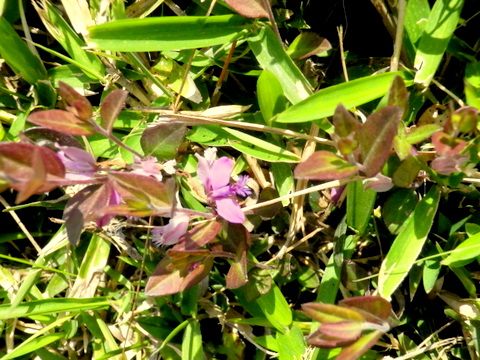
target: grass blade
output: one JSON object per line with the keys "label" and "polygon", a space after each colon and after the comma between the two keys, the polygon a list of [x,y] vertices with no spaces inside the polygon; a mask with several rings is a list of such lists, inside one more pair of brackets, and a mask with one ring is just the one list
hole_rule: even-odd
{"label": "grass blade", "polygon": [[159,17],[140,19],[126,19],[91,27],[89,31],[89,46],[105,50],[129,52],[138,52],[168,50],[191,49],[219,45],[232,42],[245,35],[250,26],[244,17],[237,15],[220,15],[222,16],[200,17],[193,16],[187,17]]}

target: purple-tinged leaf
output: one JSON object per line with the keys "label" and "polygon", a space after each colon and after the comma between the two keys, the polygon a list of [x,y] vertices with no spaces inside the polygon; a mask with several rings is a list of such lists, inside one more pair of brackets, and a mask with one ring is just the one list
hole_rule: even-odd
{"label": "purple-tinged leaf", "polygon": [[432,161],[430,165],[433,170],[440,174],[445,175],[449,175],[455,172],[459,172],[463,171],[462,166],[464,164],[469,160],[469,157],[466,155],[457,154],[452,156],[441,156],[436,158]]}
{"label": "purple-tinged leaf", "polygon": [[91,185],[81,190],[72,197],[67,203],[63,215],[65,222],[68,237],[71,244],[75,246],[77,245],[84,227],[89,222],[98,219],[103,215],[102,210],[109,205],[111,194],[113,187],[109,182],[105,184],[99,184]]}
{"label": "purple-tinged leaf", "polygon": [[27,120],[37,125],[68,134],[81,136],[82,135],[90,135],[95,133],[94,127],[89,123],[80,119],[70,112],[67,111],[54,109],[55,110],[47,110],[31,113]]}
{"label": "purple-tinged leaf", "polygon": [[346,320],[365,321],[364,317],[358,312],[354,310],[347,308],[331,304],[317,303],[308,303],[302,304],[302,309],[308,316],[317,321],[322,323],[331,322],[336,322]]}
{"label": "purple-tinged leaf", "polygon": [[396,106],[387,106],[371,114],[358,132],[356,137],[359,142],[362,156],[363,171],[367,177],[371,177],[380,172],[390,154],[392,147],[393,139],[397,132],[402,113],[401,107]]}
{"label": "purple-tinged leaf", "polygon": [[201,224],[197,225],[185,234],[180,240],[183,247],[187,250],[191,250],[196,249],[205,245],[214,240],[218,233],[221,229],[222,225],[219,221],[211,221]]}
{"label": "purple-tinged leaf", "polygon": [[340,339],[346,342],[352,342],[357,340],[361,335],[364,328],[364,322],[358,321],[344,320],[346,321],[333,322],[321,323],[317,331],[319,334],[323,334],[328,337]]}
{"label": "purple-tinged leaf", "polygon": [[74,147],[78,148],[83,149],[82,145],[71,135],[62,132],[47,128],[41,127],[33,127],[24,131],[22,135],[26,137],[35,143],[39,143],[45,146],[44,144],[50,145],[54,145]]}
{"label": "purple-tinged leaf", "polygon": [[182,269],[174,268],[172,269],[170,265],[175,260],[169,257],[164,258],[158,265],[148,280],[145,290],[146,296],[163,296],[181,292],[197,284],[208,275],[213,265],[213,258],[211,257],[202,258],[197,256],[191,256],[191,258],[186,258],[186,265]]}
{"label": "purple-tinged leaf", "polygon": [[102,125],[106,129],[108,133],[111,133],[114,121],[118,116],[125,105],[126,100],[128,95],[128,92],[124,90],[113,90],[104,99],[101,104],[100,113]]}
{"label": "purple-tinged leaf", "polygon": [[350,135],[355,132],[359,129],[361,125],[349,111],[340,103],[336,108],[333,117],[333,123],[335,131],[335,134],[342,138],[348,137]]}
{"label": "purple-tinged leaf", "polygon": [[89,120],[93,113],[91,104],[85,97],[77,92],[74,88],[67,84],[59,80],[59,90],[60,94],[70,107],[74,109],[75,114],[82,120]]}
{"label": "purple-tinged leaf", "polygon": [[187,129],[185,125],[181,124],[166,123],[164,124],[160,124],[150,128],[147,128],[143,133],[141,137],[141,146],[145,154],[155,156],[160,161],[173,159],[177,157],[178,150],[184,139]]}
{"label": "purple-tinged leaf", "polygon": [[65,174],[65,167],[53,151],[45,147],[23,143],[0,143],[0,167],[2,170],[2,179],[9,183],[9,186],[22,194],[18,200],[25,199],[33,194],[38,194],[52,190],[57,187],[56,181],[64,178]]}
{"label": "purple-tinged leaf", "polygon": [[318,180],[332,180],[344,178],[358,173],[358,169],[353,165],[331,152],[322,150],[314,153],[304,161],[297,166],[294,172],[295,178],[299,179]]}
{"label": "purple-tinged leaf", "polygon": [[173,179],[169,179],[164,183],[152,177],[140,175],[132,173],[120,172],[112,172],[108,176],[115,181],[116,189],[122,198],[132,209],[142,210],[150,210],[152,214],[158,212],[163,213],[172,207],[174,200],[174,194],[175,184]]}
{"label": "purple-tinged leaf", "polygon": [[382,335],[384,333],[380,331],[374,331],[364,335],[352,344],[349,345],[342,350],[338,356],[337,354],[336,360],[356,360],[373,346],[375,345]]}
{"label": "purple-tinged leaf", "polygon": [[327,39],[320,36],[316,33],[312,31],[303,31],[296,37],[287,50],[287,54],[293,59],[304,59],[319,53],[327,51],[333,48],[330,43]]}
{"label": "purple-tinged leaf", "polygon": [[344,307],[361,312],[361,313],[365,318],[365,320],[374,323],[378,321],[378,320],[385,321],[389,318],[392,312],[391,304],[387,300],[382,297],[378,296],[359,296],[341,300],[338,304],[339,306]]}
{"label": "purple-tinged leaf", "polygon": [[226,287],[229,289],[236,289],[244,285],[248,282],[248,279],[246,263],[246,256],[242,256],[242,258],[238,261],[234,261],[231,265],[225,279],[226,281]]}
{"label": "purple-tinged leaf", "polygon": [[343,338],[334,337],[325,335],[326,334],[321,333],[319,329],[310,334],[306,339],[307,343],[313,346],[322,348],[326,349],[330,349],[347,346],[351,344],[356,340],[351,340]]}
{"label": "purple-tinged leaf", "polygon": [[248,18],[268,18],[268,13],[267,9],[265,9],[263,0],[225,0],[226,3],[234,10],[238,13]]}
{"label": "purple-tinged leaf", "polygon": [[23,186],[19,190],[16,199],[17,204],[22,202],[26,200],[31,196],[36,193],[44,186],[47,177],[46,168],[43,157],[41,153],[40,147],[35,147],[33,152],[32,159],[32,169],[31,178],[26,181]]}
{"label": "purple-tinged leaf", "polygon": [[449,120],[448,119],[445,125],[446,132],[452,131],[451,130],[462,133],[469,133],[475,130],[477,126],[479,119],[479,110],[473,107],[462,107],[453,112]]}
{"label": "purple-tinged leaf", "polygon": [[388,100],[388,105],[392,106],[395,105],[399,106],[405,114],[408,110],[408,101],[409,95],[403,79],[397,75],[393,80],[389,91]]}
{"label": "purple-tinged leaf", "polygon": [[441,155],[452,156],[458,154],[467,146],[467,142],[463,140],[455,138],[443,132],[438,132],[432,135],[432,142],[438,155],[443,156]]}

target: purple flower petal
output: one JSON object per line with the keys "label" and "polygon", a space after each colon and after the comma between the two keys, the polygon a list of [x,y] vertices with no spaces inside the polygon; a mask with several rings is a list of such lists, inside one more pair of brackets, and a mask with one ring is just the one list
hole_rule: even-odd
{"label": "purple flower petal", "polygon": [[92,155],[84,150],[74,147],[62,146],[56,155],[61,160],[64,165],[67,172],[66,178],[71,179],[93,178],[97,169],[96,163]]}
{"label": "purple flower petal", "polygon": [[226,157],[221,157],[212,164],[208,177],[210,181],[212,187],[209,191],[215,190],[222,187],[226,185],[230,182],[231,173],[233,168],[234,162],[233,160]]}
{"label": "purple flower petal", "polygon": [[189,215],[183,212],[179,212],[172,217],[167,225],[158,227],[152,230],[152,242],[157,246],[163,246],[172,245],[178,242],[179,240],[187,231],[190,219]]}
{"label": "purple flower petal", "polygon": [[216,210],[219,216],[231,223],[242,224],[245,220],[245,216],[238,203],[232,198],[228,197],[221,198],[215,199]]}

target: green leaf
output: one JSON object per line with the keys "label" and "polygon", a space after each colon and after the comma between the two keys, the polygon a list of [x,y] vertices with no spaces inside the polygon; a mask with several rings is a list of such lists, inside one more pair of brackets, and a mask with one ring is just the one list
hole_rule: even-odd
{"label": "green leaf", "polygon": [[249,46],[263,69],[268,71],[274,75],[281,84],[285,96],[293,105],[310,96],[313,92],[310,85],[300,70],[293,61],[287,54],[283,46],[279,41],[272,29],[268,27],[264,27],[254,35],[248,38]]}
{"label": "green leaf", "polygon": [[389,231],[393,234],[398,235],[402,226],[404,225],[408,217],[414,210],[418,202],[418,197],[414,190],[408,189],[398,189],[397,191],[393,192],[385,202],[382,208],[382,218]]}
{"label": "green leaf", "polygon": [[174,159],[177,155],[178,149],[182,143],[187,129],[183,124],[166,123],[150,127],[143,131],[141,138],[141,145],[145,154],[155,156],[160,161]]}
{"label": "green leaf", "polygon": [[29,48],[4,17],[0,17],[0,34],[2,34],[2,39],[0,42],[0,55],[13,70],[16,73],[20,74],[29,84],[36,84],[38,81],[47,79],[47,73],[40,59],[31,52]]}
{"label": "green leaf", "polygon": [[274,327],[280,332],[285,333],[288,329],[292,322],[292,311],[289,306],[287,301],[279,288],[274,283],[271,290],[265,294],[260,296],[255,302],[258,304],[261,310],[265,316]]}
{"label": "green leaf", "polygon": [[155,17],[139,19],[127,19],[106,23],[89,28],[88,44],[92,47],[113,51],[136,52],[188,49],[200,48],[230,43],[244,36],[251,26],[244,17],[237,15],[220,15],[222,16],[199,17],[195,16],[181,17],[175,16]]}
{"label": "green leaf", "polygon": [[291,58],[296,59],[304,59],[313,55],[332,49],[330,42],[326,39],[320,36],[316,33],[312,31],[303,31],[296,37],[289,47],[287,52]]}
{"label": "green leaf", "polygon": [[[85,43],[70,26],[50,2],[45,1],[41,3],[46,5],[44,9],[36,8],[45,26],[49,32],[62,46],[74,61],[82,65],[81,69],[84,69],[85,74],[93,79],[97,78],[97,74],[105,75],[105,66],[97,56],[85,50]],[[90,68],[92,72],[85,70]]]}
{"label": "green leaf", "polygon": [[41,314],[50,314],[70,311],[73,312],[79,312],[85,310],[108,309],[112,303],[103,297],[97,297],[95,298],[76,299],[72,298],[58,298],[32,301],[21,303],[13,309],[11,308],[10,304],[0,305],[0,320],[23,317],[28,317]]}
{"label": "green leaf", "polygon": [[187,325],[184,332],[182,344],[182,360],[204,360],[204,352],[202,344],[202,335],[199,322],[195,319],[192,319]]}
{"label": "green leaf", "polygon": [[281,84],[275,75],[268,71],[264,70],[258,78],[257,83],[257,98],[262,115],[267,125],[271,126],[271,120],[273,116],[285,110],[288,105],[288,101],[284,95]]}
{"label": "green leaf", "polygon": [[401,231],[394,241],[380,268],[378,284],[378,290],[380,295],[385,298],[389,298],[404,279],[413,265],[421,250],[426,240],[436,214],[440,198],[440,190],[434,185],[419,203],[407,220]]}
{"label": "green leaf", "polygon": [[414,78],[415,83],[421,84],[426,87],[430,84],[439,66],[449,42],[458,24],[464,0],[437,0],[434,5],[431,11],[417,50],[416,56],[414,62],[414,67],[418,70]]}
{"label": "green leaf", "polygon": [[390,72],[386,73],[365,77],[348,82],[322,89],[308,98],[294,105],[278,115],[274,120],[281,123],[298,123],[312,121],[322,119],[333,115],[338,104],[341,103],[347,109],[364,104],[385,95],[388,91],[395,76],[401,76],[404,80],[407,87],[413,84],[411,77],[407,72]]}
{"label": "green leaf", "polygon": [[460,267],[464,266],[473,261],[476,257],[480,256],[480,232],[463,241],[460,245],[456,247],[450,255],[441,262],[442,266],[443,265],[454,267]]}
{"label": "green leaf", "polygon": [[301,159],[299,156],[279,146],[275,145],[251,135],[246,134],[241,131],[225,127],[220,130],[227,133],[228,133],[229,142],[232,147],[240,151],[259,159],[271,162],[297,162]]}
{"label": "green leaf", "polygon": [[277,340],[279,357],[280,360],[302,360],[304,354],[306,350],[306,344],[301,329],[297,326],[293,326],[288,332],[284,333],[277,333],[276,340]]}
{"label": "green leaf", "polygon": [[418,45],[420,39],[423,33],[423,31],[427,23],[430,10],[429,0],[417,0],[415,1],[407,1],[407,6],[406,6],[404,23],[405,33],[404,41],[406,50],[408,54],[408,58],[413,62]]}
{"label": "green leaf", "polygon": [[366,230],[372,214],[377,192],[371,189],[365,189],[361,181],[356,181],[347,185],[347,225],[357,231],[359,236],[363,236]]}
{"label": "green leaf", "polygon": [[476,108],[480,108],[480,62],[475,61],[466,65],[465,72],[465,93],[467,104]]}

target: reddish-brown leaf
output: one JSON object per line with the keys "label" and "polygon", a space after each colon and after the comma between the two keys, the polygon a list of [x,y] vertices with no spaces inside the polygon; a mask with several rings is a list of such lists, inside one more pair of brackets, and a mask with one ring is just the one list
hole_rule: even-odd
{"label": "reddish-brown leaf", "polygon": [[248,18],[268,18],[268,10],[264,6],[264,0],[225,0],[225,2],[237,12],[242,15]]}
{"label": "reddish-brown leaf", "polygon": [[307,337],[306,342],[311,345],[317,347],[329,349],[346,346],[350,345],[352,342],[352,340],[347,340],[343,338],[340,338],[328,336],[322,333],[318,330],[316,330]]}
{"label": "reddish-brown leaf", "polygon": [[358,312],[354,310],[347,308],[331,304],[316,303],[308,303],[302,304],[302,309],[308,316],[317,321],[322,323],[329,322],[336,322],[346,320],[365,321],[364,317]]}
{"label": "reddish-brown leaf", "polygon": [[402,77],[396,75],[393,80],[389,91],[388,100],[388,105],[392,106],[393,105],[397,105],[402,109],[402,113],[408,112],[408,101],[409,95],[406,87]]}
{"label": "reddish-brown leaf", "polygon": [[402,108],[396,106],[388,106],[381,109],[370,115],[357,133],[356,137],[359,142],[362,156],[363,170],[367,177],[372,177],[379,173],[384,165],[390,154],[393,143],[393,139],[397,132],[399,123],[402,115]]}
{"label": "reddish-brown leaf", "polygon": [[32,141],[39,144],[53,144],[61,146],[75,147],[83,149],[82,145],[71,135],[51,129],[47,128],[39,127],[33,127],[24,131],[22,135],[26,137]]}
{"label": "reddish-brown leaf", "polygon": [[108,133],[111,133],[114,121],[118,116],[125,105],[126,100],[129,92],[122,90],[114,90],[109,93],[101,103],[100,114],[103,127],[107,130]]}
{"label": "reddish-brown leaf", "polygon": [[90,135],[95,133],[94,127],[90,123],[80,119],[70,112],[62,110],[55,109],[51,110],[39,111],[31,114],[28,118],[29,121],[37,125],[68,134],[81,136],[82,135]]}
{"label": "reddish-brown leaf", "polygon": [[381,336],[382,336],[383,332],[379,331],[374,331],[360,337],[358,340],[344,348],[336,358],[336,360],[356,360],[362,356],[365,352],[375,345]]}
{"label": "reddish-brown leaf", "polygon": [[335,133],[340,137],[347,137],[358,130],[361,125],[349,111],[340,103],[336,108],[333,117],[333,122]]}
{"label": "reddish-brown leaf", "polygon": [[32,156],[32,176],[24,184],[19,190],[16,199],[17,204],[22,202],[26,200],[31,196],[39,191],[43,187],[45,183],[47,178],[46,167],[41,152],[40,147],[35,147]]}
{"label": "reddish-brown leaf", "polygon": [[80,94],[72,87],[64,82],[60,81],[59,84],[59,90],[60,94],[70,107],[74,107],[73,108],[76,114],[80,119],[85,120],[89,120],[93,114],[92,107],[90,103],[84,96]]}
{"label": "reddish-brown leaf", "polygon": [[153,213],[163,213],[171,208],[174,202],[174,195],[175,183],[173,179],[169,179],[165,182],[161,182],[152,177],[133,173],[119,172],[113,172],[108,175],[116,183],[116,189],[124,200],[131,208],[139,210],[149,210]]}
{"label": "reddish-brown leaf", "polygon": [[172,269],[170,265],[175,260],[169,257],[165,257],[158,265],[148,280],[145,290],[146,296],[161,296],[173,294],[181,292],[197,284],[208,275],[213,265],[213,257],[209,257],[201,258],[197,256],[193,256],[189,259],[184,259],[186,266],[182,269],[174,268]]}
{"label": "reddish-brown leaf", "polygon": [[352,175],[357,174],[358,170],[355,166],[331,152],[322,150],[314,153],[304,161],[297,166],[294,172],[296,179],[321,180],[334,180],[344,178]]}
{"label": "reddish-brown leaf", "polygon": [[22,201],[34,194],[38,194],[52,190],[57,187],[57,181],[61,179],[65,176],[65,167],[53,151],[45,147],[24,143],[0,143],[0,167],[2,170],[4,180],[8,182],[9,186],[20,193],[16,201]]}
{"label": "reddish-brown leaf", "polygon": [[358,311],[364,316],[367,321],[374,323],[379,321],[382,322],[386,321],[390,316],[392,312],[391,304],[387,300],[382,297],[378,296],[359,296],[341,300],[338,304],[339,306],[348,308],[354,310]]}
{"label": "reddish-brown leaf", "polygon": [[325,336],[340,339],[346,342],[352,342],[358,339],[361,335],[364,328],[364,322],[359,321],[345,320],[346,321],[332,322],[322,323],[317,330],[319,334],[324,334]]}
{"label": "reddish-brown leaf", "polygon": [[332,47],[328,40],[320,36],[316,33],[312,31],[303,31],[297,36],[289,47],[287,52],[291,58],[296,59],[304,59],[316,54],[330,50]]}
{"label": "reddish-brown leaf", "polygon": [[216,237],[222,226],[220,222],[216,221],[212,221],[197,225],[190,230],[183,236],[180,239],[180,243],[179,245],[183,246],[187,250],[191,250],[196,249],[205,245],[212,241]]}
{"label": "reddish-brown leaf", "polygon": [[67,203],[63,215],[69,240],[72,245],[76,246],[78,243],[85,224],[98,218],[105,214],[101,211],[109,204],[111,192],[114,189],[110,183],[100,184],[91,185],[81,190],[72,197]]}
{"label": "reddish-brown leaf", "polygon": [[432,142],[438,155],[442,155],[453,156],[460,153],[467,145],[467,142],[461,139],[455,138],[446,133],[442,132],[438,132],[432,135]]}

